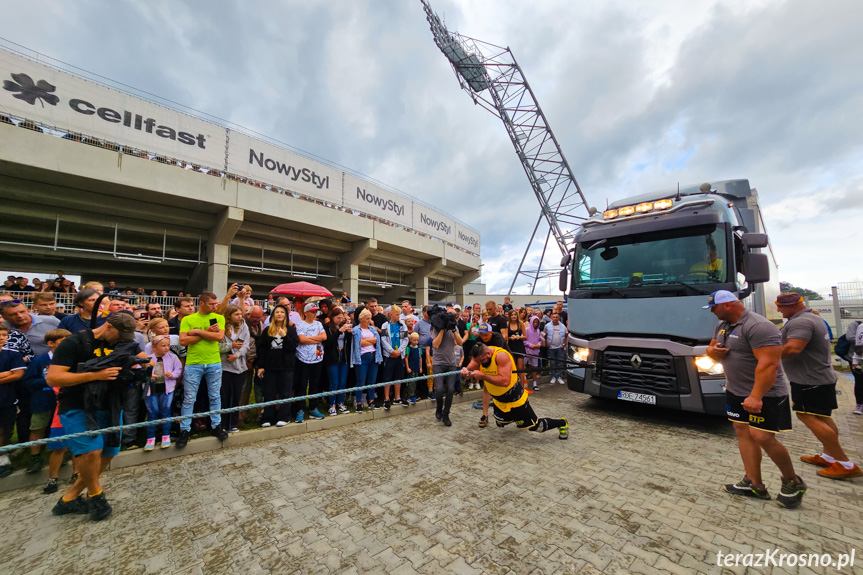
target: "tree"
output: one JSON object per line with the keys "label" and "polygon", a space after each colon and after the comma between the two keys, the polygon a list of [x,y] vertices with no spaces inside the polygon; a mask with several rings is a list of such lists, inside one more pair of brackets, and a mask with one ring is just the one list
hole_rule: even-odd
{"label": "tree", "polygon": [[788,292],[795,292],[808,299],[809,300],[822,300],[824,299],[822,295],[814,291],[808,289],[795,286],[788,282],[780,282],[780,289],[783,293]]}

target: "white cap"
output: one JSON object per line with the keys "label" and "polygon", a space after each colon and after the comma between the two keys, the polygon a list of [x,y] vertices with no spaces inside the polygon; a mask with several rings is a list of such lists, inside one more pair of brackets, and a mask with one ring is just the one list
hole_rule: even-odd
{"label": "white cap", "polygon": [[711,309],[714,305],[739,301],[737,296],[731,292],[726,290],[717,290],[711,294],[708,301],[708,305],[702,307],[705,309]]}

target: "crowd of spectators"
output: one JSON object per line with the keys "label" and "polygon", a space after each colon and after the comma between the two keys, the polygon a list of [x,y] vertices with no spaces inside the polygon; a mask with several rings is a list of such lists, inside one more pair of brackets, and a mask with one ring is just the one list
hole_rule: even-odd
{"label": "crowd of spectators", "polygon": [[[77,288],[69,281],[66,291],[55,292],[51,287],[67,283],[64,279],[42,282],[10,277],[0,296],[0,348],[0,445],[7,445],[16,431],[18,441],[62,435],[70,412],[81,407],[70,398],[75,388],[49,385],[55,352],[69,365],[71,341],[108,332],[116,340],[133,340],[147,371],[147,381],[130,384],[133,392],[122,394],[122,421],[126,424],[333,391],[379,383],[390,384],[350,394],[339,393],[319,398],[209,417],[209,430],[222,441],[243,426],[280,427],[309,418],[320,419],[346,413],[408,406],[424,399],[437,402],[437,417],[446,424],[454,393],[481,387],[450,373],[465,365],[471,349],[478,341],[506,348],[518,359],[521,380],[527,386],[527,373],[533,372],[532,391],[538,389],[536,373],[550,360],[554,383],[561,382],[566,340],[566,316],[562,302],[546,310],[513,307],[509,301],[413,308],[410,300],[383,306],[373,298],[361,303],[351,302],[346,293],[340,298],[308,300],[302,297],[275,296],[258,304],[247,286],[232,285],[221,300],[213,293],[175,297],[164,307],[158,300],[121,293],[114,284],[91,282]],[[168,424],[124,431],[116,443],[124,449],[184,448],[194,431],[206,431],[207,421],[187,418],[172,426]],[[48,445],[50,478],[44,492],[57,492],[57,476],[67,446],[77,456],[82,447],[55,442]],[[39,472],[44,465],[42,449],[33,446],[26,472]],[[450,313],[452,329],[435,329],[428,313]],[[74,310],[67,314],[57,311],[57,293],[71,294]],[[0,478],[13,470],[7,456],[0,457]],[[402,380],[428,376],[402,384]],[[63,368],[75,373],[73,364]]]}

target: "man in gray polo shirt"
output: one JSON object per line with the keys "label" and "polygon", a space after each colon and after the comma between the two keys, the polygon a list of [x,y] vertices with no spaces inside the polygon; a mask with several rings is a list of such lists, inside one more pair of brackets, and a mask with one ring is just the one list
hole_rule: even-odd
{"label": "man in gray polo shirt", "polygon": [[863,476],[863,471],[847,457],[839,441],[839,431],[831,416],[833,410],[838,408],[836,397],[836,374],[832,366],[830,340],[823,320],[806,307],[803,299],[798,293],[790,292],[778,295],[776,302],[777,308],[787,320],[781,331],[782,341],[782,363],[791,381],[792,408],[800,421],[804,423],[822,444],[823,452],[819,455],[801,457],[801,461],[826,468],[818,471],[819,476],[835,479],[845,479]]}
{"label": "man in gray polo shirt", "polygon": [[746,309],[735,294],[721,289],[710,295],[707,308],[720,320],[707,350],[708,356],[722,363],[726,377],[727,416],[733,423],[745,472],[743,479],[735,484],[725,484],[724,491],[734,494],[767,499],[771,497],[762,481],[761,470],[762,448],[782,473],[782,487],[777,499],[779,505],[788,508],[799,507],[807,486],[795,472],[788,450],[776,438],[777,433],[792,429],[787,383],[779,361],[782,349],[780,332],[769,320]]}

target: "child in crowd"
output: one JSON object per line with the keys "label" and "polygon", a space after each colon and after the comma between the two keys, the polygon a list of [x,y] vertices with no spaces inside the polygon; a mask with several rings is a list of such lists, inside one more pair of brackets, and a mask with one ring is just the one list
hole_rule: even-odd
{"label": "child in crowd", "polygon": [[[407,378],[412,378],[421,375],[421,351],[418,345],[419,341],[419,333],[411,331],[408,335],[409,340],[409,344],[405,351],[405,362]],[[407,382],[407,392],[410,404],[415,404],[417,400],[416,391],[416,381]]]}
{"label": "child in crowd", "polygon": [[[0,321],[0,447],[4,446],[9,444],[15,424],[17,414],[14,382],[19,380],[23,377],[26,370],[26,364],[21,354],[15,351],[3,349],[9,338],[9,327],[4,323]],[[0,477],[5,477],[11,474],[13,470],[11,463],[7,454],[1,454],[0,459]]]}
{"label": "child in crowd", "polygon": [[[152,375],[146,390],[145,403],[150,421],[170,417],[170,411],[177,380],[181,376],[183,368],[179,358],[170,349],[170,335],[157,335],[151,343],[151,353],[148,354],[155,364]],[[155,439],[156,425],[147,426],[147,440],[143,451],[151,451],[155,449]],[[170,422],[161,424],[162,431],[161,448],[167,448],[171,446],[170,429]]]}
{"label": "child in crowd", "polygon": [[[43,438],[56,412],[57,403],[56,394],[53,388],[44,379],[52,360],[54,351],[61,341],[72,333],[63,329],[54,329],[45,334],[43,340],[49,349],[48,353],[34,357],[28,364],[24,379],[24,384],[30,394],[31,421],[29,431],[29,441],[35,441]],[[27,473],[38,473],[42,468],[41,445],[30,446],[30,460],[27,469]]]}
{"label": "child in crowd", "polygon": [[[454,345],[454,355],[456,362],[456,366],[462,367],[464,356],[464,351],[462,345]],[[466,383],[466,379],[460,376],[460,379],[455,391],[456,394],[461,395],[463,387]]]}

